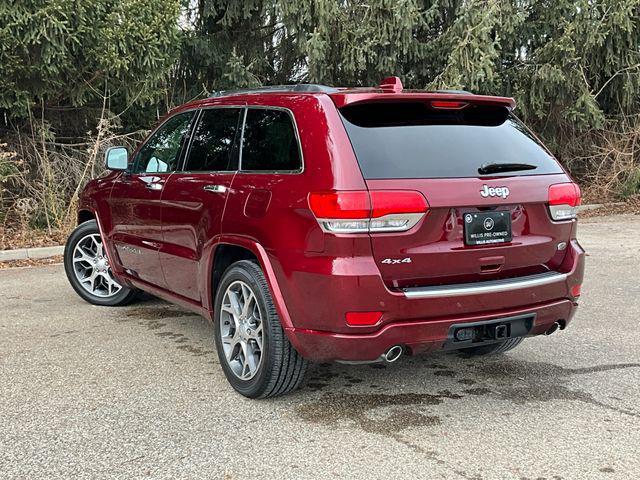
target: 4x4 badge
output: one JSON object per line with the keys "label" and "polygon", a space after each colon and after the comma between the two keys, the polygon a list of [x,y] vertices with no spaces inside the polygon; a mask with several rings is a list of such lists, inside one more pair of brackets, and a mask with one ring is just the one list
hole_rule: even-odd
{"label": "4x4 badge", "polygon": [[481,196],[485,197],[495,197],[497,196],[506,199],[510,192],[507,186],[499,187],[489,187],[485,184],[480,191]]}
{"label": "4x4 badge", "polygon": [[381,261],[381,263],[386,264],[395,264],[412,263],[412,261],[410,257],[399,259],[401,258],[386,258]]}

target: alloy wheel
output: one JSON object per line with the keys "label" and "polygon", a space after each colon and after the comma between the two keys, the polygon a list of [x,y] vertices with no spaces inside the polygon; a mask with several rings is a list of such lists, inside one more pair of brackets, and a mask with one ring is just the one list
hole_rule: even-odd
{"label": "alloy wheel", "polygon": [[99,234],[90,234],[81,238],[75,246],[72,259],[74,273],[78,281],[82,288],[91,294],[103,298],[108,298],[117,294],[123,287],[115,281],[105,252],[103,243]]}
{"label": "alloy wheel", "polygon": [[228,364],[235,376],[242,380],[248,380],[254,377],[261,365],[263,348],[263,327],[262,318],[257,298],[251,287],[245,282],[238,280],[231,283],[227,288],[223,297],[220,316],[220,330],[225,357]]}

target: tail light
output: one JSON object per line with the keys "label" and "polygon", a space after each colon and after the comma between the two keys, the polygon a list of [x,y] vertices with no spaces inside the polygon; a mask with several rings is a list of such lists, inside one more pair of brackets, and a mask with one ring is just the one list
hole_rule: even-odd
{"label": "tail light", "polygon": [[578,185],[574,183],[562,183],[549,186],[548,197],[550,214],[553,220],[558,221],[577,218],[577,208],[581,202],[581,193]]}
{"label": "tail light", "polygon": [[427,199],[418,191],[333,191],[312,193],[309,196],[309,205],[324,232],[332,233],[354,233],[397,232],[406,231],[415,226],[428,210]]}

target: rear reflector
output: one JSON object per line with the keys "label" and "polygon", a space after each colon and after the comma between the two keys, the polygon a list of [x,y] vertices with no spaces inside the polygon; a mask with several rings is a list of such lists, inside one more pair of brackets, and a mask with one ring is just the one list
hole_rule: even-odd
{"label": "rear reflector", "polygon": [[581,202],[581,193],[578,185],[574,183],[562,183],[549,186],[548,194],[549,208],[552,219],[557,221],[573,219],[577,217],[577,208]]}
{"label": "rear reflector", "polygon": [[309,198],[309,206],[324,231],[328,233],[357,233],[380,232],[397,232],[409,230],[424,216],[428,209],[427,201],[421,193],[416,191],[383,191],[339,191],[310,193]]}
{"label": "rear reflector", "polygon": [[345,316],[347,324],[353,326],[371,326],[377,324],[380,319],[382,315],[382,312],[347,312]]}
{"label": "rear reflector", "polygon": [[581,284],[576,284],[578,285],[574,285],[571,289],[571,293],[572,297],[576,298],[580,296],[581,294]]}

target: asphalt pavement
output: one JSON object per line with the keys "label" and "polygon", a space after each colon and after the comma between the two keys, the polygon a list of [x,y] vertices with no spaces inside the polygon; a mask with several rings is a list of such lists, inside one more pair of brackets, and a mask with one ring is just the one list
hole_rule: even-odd
{"label": "asphalt pavement", "polygon": [[285,397],[258,401],[242,398],[228,386],[215,354],[212,326],[202,318],[151,297],[126,308],[95,307],[85,303],[69,288],[61,265],[0,270],[0,479],[80,478],[299,479],[361,478],[366,479],[640,479],[640,216],[616,216],[581,220],[579,239],[589,254],[580,310],[569,328],[550,337],[529,339],[507,355],[472,360],[455,353],[405,358],[389,366],[315,365],[303,389]]}

